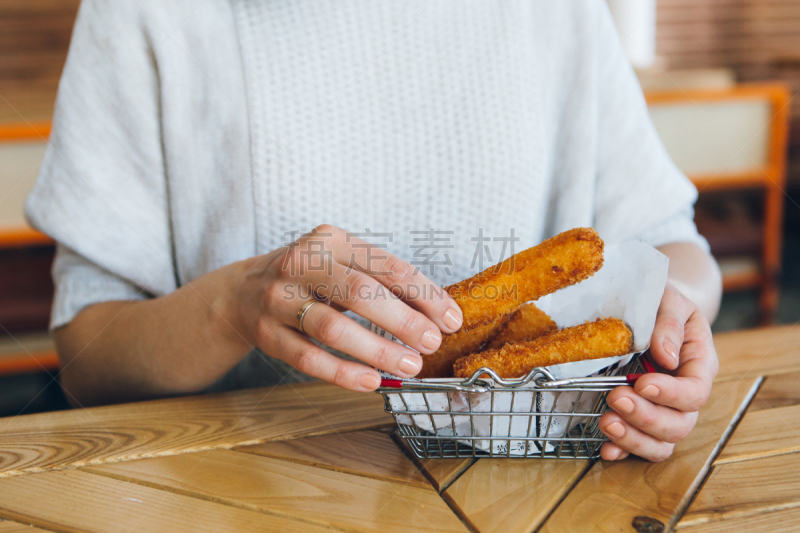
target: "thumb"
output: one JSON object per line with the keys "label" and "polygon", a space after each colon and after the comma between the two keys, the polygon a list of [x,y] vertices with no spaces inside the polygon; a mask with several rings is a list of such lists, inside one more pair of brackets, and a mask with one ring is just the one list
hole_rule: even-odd
{"label": "thumb", "polygon": [[683,344],[685,325],[695,310],[695,305],[672,286],[668,285],[665,291],[659,308],[651,341],[650,351],[656,363],[667,369],[673,370],[679,366],[680,349]]}

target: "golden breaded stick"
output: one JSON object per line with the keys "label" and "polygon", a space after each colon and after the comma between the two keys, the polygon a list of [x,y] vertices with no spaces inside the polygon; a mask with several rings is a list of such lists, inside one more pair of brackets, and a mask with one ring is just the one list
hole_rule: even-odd
{"label": "golden breaded stick", "polygon": [[603,241],[592,228],[576,228],[560,234],[533,247],[518,253],[498,264],[466,280],[447,287],[447,291],[462,310],[464,319],[461,331],[466,331],[489,322],[496,318],[510,313],[520,304],[534,300],[592,276],[603,264]]}
{"label": "golden breaded stick", "polygon": [[454,365],[454,373],[456,377],[467,378],[482,366],[495,370],[501,378],[511,378],[524,376],[535,368],[588,359],[597,359],[630,353],[633,335],[621,319],[609,317],[548,334],[526,343],[508,344],[500,349],[477,353],[458,359]]}
{"label": "golden breaded stick", "polygon": [[423,368],[416,377],[420,379],[427,378],[440,378],[453,377],[453,365],[456,360],[477,351],[493,336],[502,328],[510,315],[505,315],[492,320],[487,324],[481,325],[467,331],[459,331],[453,334],[444,334],[440,348],[435,352],[428,355],[422,354]]}
{"label": "golden breaded stick", "polygon": [[498,349],[509,343],[529,342],[545,334],[557,331],[557,325],[548,315],[539,309],[532,303],[527,303],[509,315],[509,319],[500,330],[487,344],[483,349]]}

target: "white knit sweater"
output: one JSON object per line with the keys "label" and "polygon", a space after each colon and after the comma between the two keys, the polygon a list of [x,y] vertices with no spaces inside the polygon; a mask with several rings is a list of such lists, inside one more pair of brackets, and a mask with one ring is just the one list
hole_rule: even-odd
{"label": "white knit sweater", "polygon": [[[352,231],[392,233],[372,240],[414,263],[442,285],[468,276],[500,259],[502,240],[484,242],[492,256],[476,262],[476,237],[518,237],[517,251],[574,226],[594,226],[608,243],[639,237],[655,245],[683,240],[708,246],[697,234],[691,218],[696,191],[671,162],[654,132],[639,88],[602,0],[527,1],[441,0],[288,0],[83,0],[60,87],[50,147],[26,211],[32,224],[60,242],[54,274],[57,289],[51,327],[65,325],[80,309],[98,301],[158,297],[215,268],[285,245],[288,236],[327,222]],[[233,379],[230,387],[269,382],[252,357],[247,372],[253,380]],[[419,249],[431,228],[448,248]]]}

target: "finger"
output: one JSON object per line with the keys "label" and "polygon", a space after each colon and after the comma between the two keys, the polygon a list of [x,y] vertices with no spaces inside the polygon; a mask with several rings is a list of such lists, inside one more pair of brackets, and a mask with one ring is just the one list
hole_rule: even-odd
{"label": "finger", "polygon": [[674,444],[659,440],[633,427],[622,419],[619,415],[610,410],[600,418],[600,428],[614,444],[623,450],[653,462],[660,462],[670,457],[674,448]]}
{"label": "finger", "polygon": [[684,326],[695,309],[695,305],[676,290],[668,286],[665,291],[660,304],[653,333],[651,340],[650,351],[656,363],[668,369],[676,369],[679,364],[679,352],[684,340]]}
{"label": "finger", "polygon": [[[330,275],[320,272],[311,272],[307,277],[313,291],[335,303],[358,314],[394,335],[403,342],[418,351],[427,354],[432,353],[438,349],[442,339],[441,332],[437,325],[422,313],[413,309],[370,276],[335,262],[330,265]],[[300,306],[295,301],[289,309],[296,313]],[[298,288],[298,293],[308,293],[308,288]]]}
{"label": "finger", "polygon": [[625,459],[630,454],[612,442],[605,442],[601,447],[601,457],[605,460],[612,461]]}
{"label": "finger", "polygon": [[696,424],[697,418],[697,412],[683,412],[648,401],[637,394],[630,387],[620,386],[610,392],[607,398],[608,404],[616,413],[632,426],[645,433],[659,440],[671,443],[677,443],[688,435]]}
{"label": "finger", "polygon": [[[402,377],[413,377],[422,369],[422,359],[419,354],[397,343],[374,334],[339,312],[323,304],[316,304],[308,308],[303,320],[303,328],[306,333],[324,344],[358,359],[372,366]],[[290,323],[289,326],[297,326]]]}
{"label": "finger", "polygon": [[410,264],[380,247],[367,242],[356,235],[331,226],[321,226],[318,231],[325,231],[331,235],[333,256],[334,260],[350,269],[357,270],[375,279],[394,294],[425,315],[435,323],[440,330],[449,333],[457,331],[461,326],[463,319],[462,311],[449,294]]}
{"label": "finger", "polygon": [[305,336],[294,330],[276,322],[272,321],[261,325],[258,337],[258,346],[266,354],[284,361],[301,372],[313,377],[335,384],[343,388],[355,391],[374,391],[380,384],[380,376],[377,371],[364,365],[341,359],[318,347]]}
{"label": "finger", "polygon": [[673,376],[659,373],[646,374],[637,380],[634,389],[639,395],[653,402],[686,412],[698,411],[708,400],[713,382],[719,367],[718,359],[708,323],[700,313],[696,312],[690,318],[686,325],[685,341],[681,351],[681,364]]}

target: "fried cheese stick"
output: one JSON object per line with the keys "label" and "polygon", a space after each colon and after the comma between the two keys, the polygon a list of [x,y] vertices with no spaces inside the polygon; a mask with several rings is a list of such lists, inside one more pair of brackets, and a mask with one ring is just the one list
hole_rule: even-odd
{"label": "fried cheese stick", "polygon": [[538,245],[518,253],[477,275],[445,288],[462,310],[464,319],[460,330],[450,335],[444,335],[442,345],[436,352],[423,356],[423,367],[417,378],[435,378],[452,377],[453,364],[459,358],[476,352],[498,332],[512,312],[522,304],[583,280],[593,275],[602,266],[604,243],[592,228],[575,228],[545,241]]}
{"label": "fried cheese stick", "polygon": [[443,334],[441,347],[435,352],[427,355],[421,354],[423,366],[419,374],[415,377],[420,379],[452,377],[453,365],[457,359],[480,350],[489,338],[497,334],[511,315],[505,315],[494,319],[487,324],[481,325],[467,331],[461,331],[451,334]]}
{"label": "fried cheese stick", "polygon": [[464,378],[469,377],[482,366],[495,370],[501,378],[511,378],[524,376],[535,368],[582,360],[610,357],[629,353],[632,345],[632,333],[621,319],[609,317],[544,335],[530,342],[515,344],[507,344],[503,348],[477,353],[458,359],[454,365],[454,373],[456,377]]}
{"label": "fried cheese stick", "polygon": [[509,343],[515,343],[528,342],[545,334],[557,331],[557,325],[548,315],[539,309],[532,303],[526,303],[511,314],[509,319],[500,330],[487,344],[483,349],[498,349]]}
{"label": "fried cheese stick", "polygon": [[498,317],[509,314],[522,303],[535,300],[560,289],[587,279],[600,269],[603,263],[604,242],[592,228],[575,228],[551,238],[538,245],[518,253],[472,277],[445,288],[463,311],[463,324],[460,331],[467,331],[480,325],[487,324]]}

